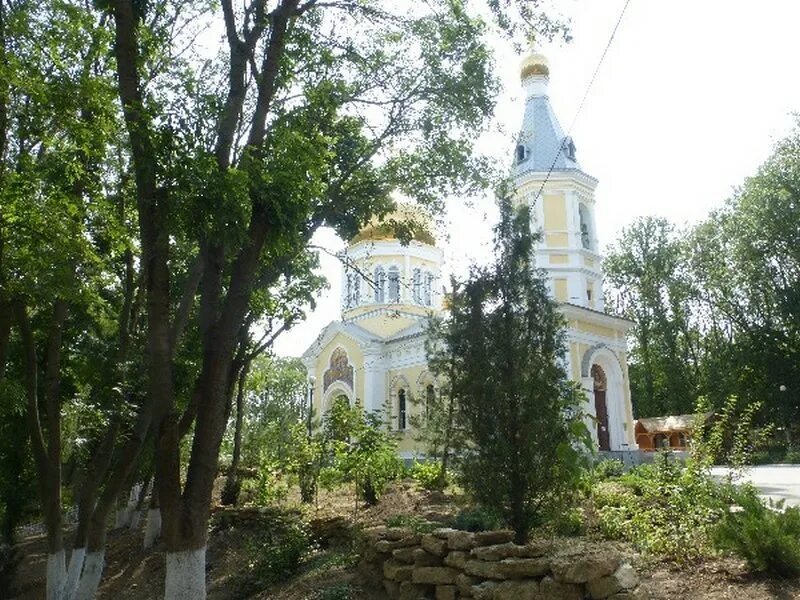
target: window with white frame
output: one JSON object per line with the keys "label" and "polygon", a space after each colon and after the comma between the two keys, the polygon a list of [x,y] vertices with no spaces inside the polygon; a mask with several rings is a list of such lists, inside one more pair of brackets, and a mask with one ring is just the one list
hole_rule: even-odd
{"label": "window with white frame", "polygon": [[433,289],[434,275],[430,272],[426,272],[425,277],[423,292],[423,303],[427,306],[432,306]]}
{"label": "window with white frame", "polygon": [[399,269],[395,266],[391,266],[388,270],[388,302],[392,303],[396,303],[400,301],[400,280]]}
{"label": "window with white frame", "polygon": [[398,404],[397,408],[398,426],[397,425],[398,430],[405,430],[407,422],[407,407],[406,390],[401,388],[398,392]]}
{"label": "window with white frame", "polygon": [[422,303],[422,271],[418,268],[413,269],[412,281],[413,299],[415,303],[420,304]]}
{"label": "window with white frame", "polygon": [[374,283],[375,285],[374,296],[376,304],[385,302],[385,296],[386,276],[384,268],[382,266],[378,266],[374,272]]}

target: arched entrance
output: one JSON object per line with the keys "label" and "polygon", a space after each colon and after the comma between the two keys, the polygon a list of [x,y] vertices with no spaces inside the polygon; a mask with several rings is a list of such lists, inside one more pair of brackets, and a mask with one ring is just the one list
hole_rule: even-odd
{"label": "arched entrance", "polygon": [[610,439],[608,409],[606,394],[608,387],[607,378],[605,373],[599,365],[593,363],[590,373],[593,380],[593,386],[597,431],[597,435],[599,450],[604,451],[610,450]]}

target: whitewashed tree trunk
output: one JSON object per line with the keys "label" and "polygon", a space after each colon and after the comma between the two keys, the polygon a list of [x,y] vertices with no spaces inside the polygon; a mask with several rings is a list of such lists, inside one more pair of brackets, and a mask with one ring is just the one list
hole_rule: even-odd
{"label": "whitewashed tree trunk", "polygon": [[205,600],[206,596],[205,568],[206,564],[206,546],[200,549],[177,552],[171,552],[166,554],[165,600]]}
{"label": "whitewashed tree trunk", "polygon": [[67,576],[65,557],[65,553],[63,549],[55,553],[48,555],[46,571],[46,600],[64,600],[64,592]]}
{"label": "whitewashed tree trunk", "polygon": [[86,547],[74,548],[71,555],[67,572],[66,583],[64,589],[64,596],[65,600],[72,600],[75,595],[81,575],[83,569],[86,552]]}
{"label": "whitewashed tree trunk", "polygon": [[131,514],[130,522],[128,527],[133,530],[138,529],[141,521],[142,511],[138,509],[134,509]]}
{"label": "whitewashed tree trunk", "polygon": [[89,552],[85,557],[84,564],[83,573],[80,579],[74,600],[94,600],[101,579],[104,566],[104,551]]}
{"label": "whitewashed tree trunk", "polygon": [[148,510],[143,547],[146,550],[153,546],[160,535],[161,531],[161,513],[159,508],[151,508]]}

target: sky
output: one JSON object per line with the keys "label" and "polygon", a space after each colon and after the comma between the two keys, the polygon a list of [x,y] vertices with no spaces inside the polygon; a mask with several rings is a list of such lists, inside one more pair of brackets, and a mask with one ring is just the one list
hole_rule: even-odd
{"label": "sky", "polygon": [[[718,206],[768,157],[774,144],[791,131],[800,108],[800,79],[798,75],[800,2],[782,0],[630,0],[615,37],[579,114],[575,115],[626,0],[555,0],[556,10],[571,21],[573,42],[542,43],[537,49],[548,57],[550,65],[549,98],[563,129],[573,137],[582,169],[599,180],[595,198],[597,228],[602,248],[614,242],[625,227],[644,215],[662,216],[679,225],[699,222]],[[445,251],[446,271],[463,275],[471,262],[486,262],[491,254],[491,229],[497,215],[491,198],[448,198],[441,244]],[[492,39],[496,54],[497,74],[503,85],[492,132],[481,138],[478,150],[511,161],[514,137],[522,119],[524,100],[519,82],[520,55],[498,37]],[[336,257],[321,254],[322,272],[329,278],[330,288],[322,293],[307,320],[281,336],[274,345],[277,355],[300,356],[329,322],[340,318],[341,267]],[[320,230],[312,242],[334,253],[345,246],[330,230]]]}

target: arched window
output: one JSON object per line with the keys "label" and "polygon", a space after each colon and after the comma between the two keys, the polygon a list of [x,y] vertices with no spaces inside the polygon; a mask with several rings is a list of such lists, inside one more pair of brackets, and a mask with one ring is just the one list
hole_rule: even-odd
{"label": "arched window", "polygon": [[395,303],[400,301],[400,284],[399,271],[396,266],[393,266],[388,269],[388,302]]}
{"label": "arched window", "polygon": [[591,242],[592,230],[588,208],[584,204],[580,204],[579,207],[580,233],[582,246],[587,249],[591,249]]}
{"label": "arched window", "polygon": [[427,306],[431,306],[432,304],[433,289],[434,275],[430,272],[426,272],[425,277],[423,292],[423,303]]}
{"label": "arched window", "polygon": [[386,275],[383,267],[379,266],[374,270],[374,278],[375,286],[374,295],[376,304],[385,302],[385,295]]}
{"label": "arched window", "polygon": [[516,148],[516,159],[517,163],[522,162],[526,159],[527,155],[527,151],[526,147],[522,144],[518,144]]}
{"label": "arched window", "polygon": [[407,414],[406,401],[406,390],[401,388],[398,392],[398,404],[397,408],[398,412],[398,430],[406,430],[406,418]]}
{"label": "arched window", "polygon": [[425,396],[426,400],[425,405],[425,410],[426,418],[428,418],[433,407],[435,400],[435,389],[433,384],[428,384],[426,387],[426,391]]}
{"label": "arched window", "polygon": [[353,271],[349,271],[346,275],[345,306],[351,308],[360,305],[360,278],[359,274]]}
{"label": "arched window", "polygon": [[422,303],[422,271],[418,268],[413,269],[412,281],[413,299],[415,303],[419,304]]}

